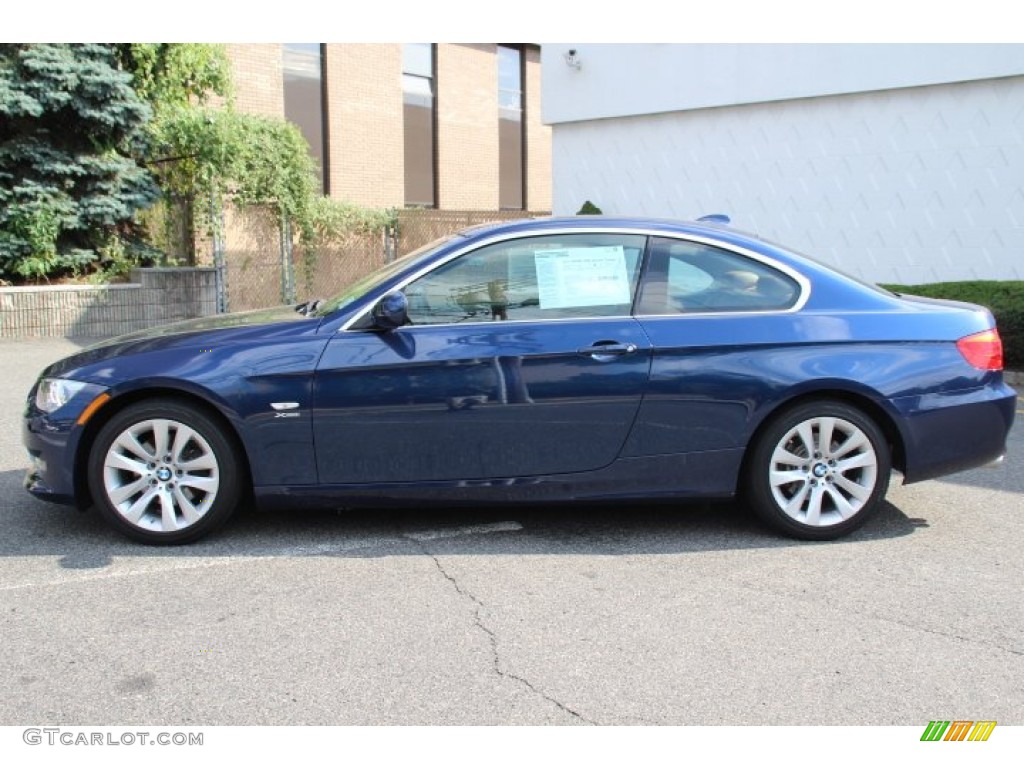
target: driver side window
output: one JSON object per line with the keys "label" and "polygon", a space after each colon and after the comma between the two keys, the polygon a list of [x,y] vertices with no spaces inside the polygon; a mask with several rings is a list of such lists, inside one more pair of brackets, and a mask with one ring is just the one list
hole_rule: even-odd
{"label": "driver side window", "polygon": [[422,325],[629,315],[636,289],[646,238],[641,235],[582,234],[525,238],[498,243],[458,257],[407,285],[404,290],[408,301],[408,314],[413,324]]}

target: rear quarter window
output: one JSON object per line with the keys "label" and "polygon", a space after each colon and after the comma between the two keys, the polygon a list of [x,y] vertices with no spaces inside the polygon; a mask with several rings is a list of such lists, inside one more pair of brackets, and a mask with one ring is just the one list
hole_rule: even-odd
{"label": "rear quarter window", "polygon": [[637,314],[654,315],[718,312],[769,311],[785,310],[795,305],[800,295],[800,286],[792,277],[757,260],[707,244],[656,237],[651,243],[651,265],[644,283]]}

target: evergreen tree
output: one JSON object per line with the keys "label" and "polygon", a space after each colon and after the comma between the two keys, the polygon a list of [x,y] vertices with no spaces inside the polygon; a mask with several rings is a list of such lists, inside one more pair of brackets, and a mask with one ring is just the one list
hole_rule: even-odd
{"label": "evergreen tree", "polygon": [[131,75],[117,69],[114,46],[95,44],[0,44],[0,276],[43,277],[88,270],[98,260],[98,252],[118,235],[131,231],[134,213],[156,201],[159,193],[150,174],[134,159],[144,155],[145,127],[152,111],[133,89]]}

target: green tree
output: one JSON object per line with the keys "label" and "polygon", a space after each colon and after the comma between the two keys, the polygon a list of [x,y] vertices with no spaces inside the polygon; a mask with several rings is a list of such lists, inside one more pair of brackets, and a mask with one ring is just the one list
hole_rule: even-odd
{"label": "green tree", "polygon": [[[161,191],[161,203],[143,215],[151,240],[159,245],[166,258],[174,262],[195,263],[196,231],[213,229],[217,220],[210,213],[221,205],[220,187],[226,172],[216,161],[228,159],[223,148],[213,149],[213,143],[225,133],[212,127],[231,115],[231,67],[224,46],[204,43],[124,43],[113,46],[120,67],[131,75],[134,89],[149,105],[153,116],[147,126],[149,140],[144,163],[154,176]],[[224,107],[220,110],[208,110],[207,105],[218,96]],[[207,130],[195,131],[197,122]]]}
{"label": "green tree", "polygon": [[[223,46],[204,44],[134,44],[117,45],[118,58],[125,70],[132,73],[136,91],[149,101],[154,117],[149,124],[150,150],[146,163],[156,177],[163,193],[165,242],[188,262],[194,260],[194,230],[213,231],[219,223],[215,214],[227,204],[267,206],[273,210],[281,224],[302,241],[302,267],[308,278],[315,266],[318,250],[353,232],[378,232],[395,221],[394,212],[370,210],[322,197],[308,143],[296,125],[282,119],[236,112],[231,105],[230,65]],[[222,98],[220,106],[210,106],[214,94]]]}
{"label": "green tree", "polygon": [[[106,277],[156,255],[141,239],[160,239],[173,248],[174,256],[192,260],[196,230],[212,231],[218,223],[214,214],[227,203],[270,205],[286,228],[301,237],[307,267],[314,263],[318,248],[351,232],[379,231],[394,222],[394,212],[367,210],[321,197],[308,145],[296,126],[283,120],[235,112],[231,105],[230,63],[223,46],[205,44],[126,43],[122,44],[0,44],[0,277],[41,278],[91,271]],[[163,235],[139,225],[141,211],[145,220],[163,217]]]}
{"label": "green tree", "polygon": [[145,155],[151,109],[134,91],[131,75],[118,69],[114,46],[95,44],[0,44],[0,277],[44,277],[88,270],[96,265],[100,252],[120,237],[133,237],[135,212],[152,204],[160,195],[151,175],[138,161]]}
{"label": "green tree", "polygon": [[167,111],[209,101],[213,96],[228,97],[231,89],[230,64],[223,46],[212,44],[127,43],[114,45],[114,51],[120,68],[131,74],[133,86],[137,94],[149,104],[154,113],[154,121],[158,123]]}
{"label": "green tree", "polygon": [[167,110],[161,119],[152,126],[153,140],[158,156],[154,161],[164,190],[172,196],[195,199],[198,213],[202,215],[212,207],[219,210],[227,198],[240,205],[265,204],[274,207],[281,216],[302,228],[317,195],[314,165],[309,153],[308,144],[296,126],[281,119],[239,113],[229,108],[220,109],[177,106]]}

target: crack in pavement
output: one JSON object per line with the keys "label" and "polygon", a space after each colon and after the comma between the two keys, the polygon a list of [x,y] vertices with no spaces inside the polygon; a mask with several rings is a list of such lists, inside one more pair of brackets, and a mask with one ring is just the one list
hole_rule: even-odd
{"label": "crack in pavement", "polygon": [[[855,607],[840,607],[837,601],[826,597],[817,597],[803,594],[797,598],[811,605],[823,605],[830,610],[838,612],[844,611],[910,630],[929,634],[1000,651],[1015,656],[1024,656],[1024,652],[983,638],[971,637],[944,630],[927,627],[874,611]],[[750,582],[738,581],[735,584],[740,588],[759,593],[792,598],[790,594]]]}
{"label": "crack in pavement", "polygon": [[880,621],[909,629],[977,645],[995,649],[1016,656],[1024,656],[1024,652],[989,641],[960,635],[954,633],[912,624],[898,619],[868,612],[863,614]]}
{"label": "crack in pavement", "polygon": [[567,714],[589,725],[599,725],[599,724],[549,695],[535,686],[528,680],[512,672],[503,669],[498,648],[498,639],[496,633],[482,621],[481,612],[487,607],[476,596],[464,588],[444,567],[437,556],[426,548],[422,542],[407,536],[409,540],[414,542],[426,556],[430,557],[439,573],[451,584],[458,594],[474,604],[474,625],[487,636],[490,645],[493,670],[500,678],[512,680],[524,686],[535,694],[554,705]]}

